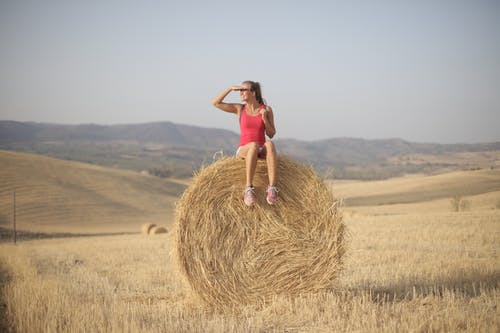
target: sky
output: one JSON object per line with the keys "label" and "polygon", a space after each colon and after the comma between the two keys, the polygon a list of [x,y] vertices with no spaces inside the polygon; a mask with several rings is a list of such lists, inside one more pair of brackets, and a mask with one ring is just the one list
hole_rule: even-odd
{"label": "sky", "polygon": [[[278,138],[313,140],[341,137],[352,137],[369,139],[400,138],[414,142],[467,143],[500,141],[500,1],[468,0],[293,1],[192,1],[32,0],[0,0],[0,120],[30,121],[69,124],[126,124],[162,121],[239,131],[236,117],[212,107],[211,100],[227,87],[249,80],[260,81],[266,102],[273,108]],[[239,94],[231,93],[225,101],[239,103]]]}

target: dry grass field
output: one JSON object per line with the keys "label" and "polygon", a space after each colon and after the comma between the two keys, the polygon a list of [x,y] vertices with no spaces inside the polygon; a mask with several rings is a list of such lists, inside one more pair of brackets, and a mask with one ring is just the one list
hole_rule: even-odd
{"label": "dry grass field", "polygon": [[[304,294],[296,298],[276,297],[264,303],[235,308],[230,312],[220,313],[200,304],[179,275],[174,257],[172,233],[151,236],[139,234],[141,222],[127,222],[126,226],[135,228],[136,234],[63,238],[23,241],[15,245],[7,243],[0,244],[1,314],[0,330],[24,332],[298,332],[500,332],[500,191],[495,187],[500,177],[497,170],[480,170],[433,176],[411,176],[379,182],[332,182],[334,193],[352,203],[343,208],[349,235],[345,267],[336,289],[317,294]],[[96,177],[103,177],[93,190],[111,196],[114,188],[135,179],[137,183],[129,192],[135,195],[129,199],[126,192],[115,197],[136,206],[134,199],[145,197],[141,203],[146,214],[176,198],[166,193],[162,196],[155,179],[149,183],[149,177],[139,178],[136,174],[61,161],[69,174],[77,172],[71,168],[77,164],[91,179],[95,168]],[[117,209],[108,202],[92,206],[111,226],[108,231],[121,230],[122,216],[107,215],[106,209]],[[451,212],[450,200],[454,194],[459,194],[470,203],[466,211]],[[73,217],[72,223],[89,233],[102,231],[97,220],[84,229],[85,222]],[[5,178],[3,159],[0,182],[12,184],[12,180]],[[47,216],[57,216],[58,206],[51,206]],[[29,183],[44,184],[34,176]],[[21,160],[39,157],[15,155]],[[66,223],[62,218],[57,220],[63,230]],[[44,208],[31,214],[43,214]],[[393,198],[389,204],[386,199],[389,194]],[[52,227],[49,217],[43,220]],[[55,179],[45,184],[58,184]]]}

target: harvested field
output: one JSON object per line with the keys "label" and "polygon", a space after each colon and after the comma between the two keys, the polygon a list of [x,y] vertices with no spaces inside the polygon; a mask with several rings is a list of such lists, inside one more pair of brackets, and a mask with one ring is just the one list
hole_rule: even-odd
{"label": "harvested field", "polygon": [[351,237],[343,271],[339,277],[339,289],[335,291],[303,294],[296,297],[279,296],[257,306],[241,306],[222,313],[209,310],[192,298],[177,270],[175,255],[170,255],[175,244],[169,237],[144,237],[140,235],[130,235],[26,241],[16,245],[0,244],[0,270],[2,277],[2,300],[9,325],[18,332],[90,331],[151,332],[367,332],[442,332],[498,332],[500,328],[500,270],[498,255],[500,251],[500,210],[473,210],[465,213],[448,213],[360,216],[345,219]]}

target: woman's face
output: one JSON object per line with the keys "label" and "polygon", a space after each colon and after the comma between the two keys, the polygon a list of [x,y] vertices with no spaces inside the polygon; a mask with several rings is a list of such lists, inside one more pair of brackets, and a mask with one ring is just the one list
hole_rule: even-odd
{"label": "woman's face", "polygon": [[240,91],[240,99],[243,101],[248,102],[249,98],[251,98],[252,95],[253,97],[253,92],[249,89],[251,89],[251,85],[249,83],[245,83],[243,84],[242,85],[243,89],[241,90]]}

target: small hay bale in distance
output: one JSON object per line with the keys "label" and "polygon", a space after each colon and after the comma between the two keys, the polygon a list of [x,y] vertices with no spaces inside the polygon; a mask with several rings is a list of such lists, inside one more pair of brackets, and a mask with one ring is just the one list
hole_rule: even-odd
{"label": "small hay bale in distance", "polygon": [[154,234],[154,235],[158,234],[162,234],[167,233],[167,229],[164,227],[158,226],[151,228],[150,234]]}
{"label": "small hay bale in distance", "polygon": [[155,226],[156,228],[156,224],[150,223],[145,223],[147,224],[143,224],[141,229],[142,233],[148,235]]}
{"label": "small hay bale in distance", "polygon": [[344,242],[344,223],[338,209],[339,201],[334,198],[330,189],[311,168],[281,155],[278,162],[278,179],[279,197],[277,204],[271,207],[264,198],[268,181],[266,161],[258,161],[254,183],[257,199],[254,207],[247,207],[242,200],[243,188],[245,181],[245,161],[232,158],[224,158],[200,170],[182,196],[176,208],[177,248],[178,261],[181,271],[196,294],[209,305],[220,307],[259,302],[275,295],[296,295],[307,292],[313,292],[333,288],[342,266],[342,258],[345,251]]}

